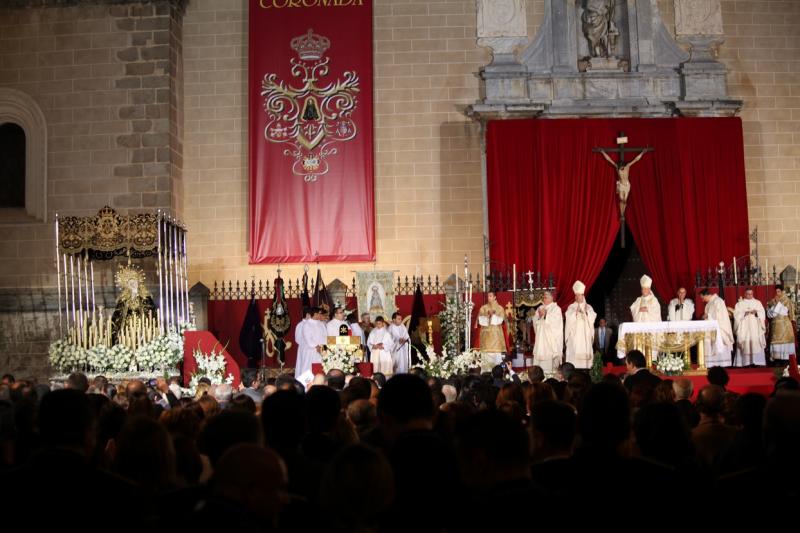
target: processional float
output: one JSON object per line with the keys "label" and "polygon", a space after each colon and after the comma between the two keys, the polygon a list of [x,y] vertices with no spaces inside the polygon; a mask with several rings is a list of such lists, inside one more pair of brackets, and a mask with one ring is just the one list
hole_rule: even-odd
{"label": "processional float", "polygon": [[[98,345],[110,346],[120,344],[134,350],[158,337],[178,332],[192,320],[188,292],[187,230],[177,219],[162,211],[124,216],[107,206],[91,217],[56,216],[55,223],[59,326],[61,340],[84,349],[90,349]],[[107,317],[102,301],[98,302],[95,281],[95,263],[110,264],[118,257],[127,258],[127,263],[119,267],[114,275],[119,292],[114,313]],[[155,302],[146,289],[144,267],[153,268],[159,283]]]}

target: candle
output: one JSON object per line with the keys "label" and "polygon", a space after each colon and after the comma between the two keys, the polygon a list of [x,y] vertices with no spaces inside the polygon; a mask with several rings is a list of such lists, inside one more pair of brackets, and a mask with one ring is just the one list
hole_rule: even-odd
{"label": "candle", "polygon": [[515,263],[513,264],[512,265],[512,292],[516,293],[516,267]]}
{"label": "candle", "polygon": [[769,258],[765,257],[765,273],[764,271],[765,284],[768,284],[768,279],[769,275],[768,274],[769,270],[768,269],[768,259]]}
{"label": "candle", "polygon": [[482,287],[484,292],[486,292],[486,268],[485,261],[482,265],[482,277],[481,281]]}
{"label": "candle", "polygon": [[734,256],[733,261],[734,279],[734,284],[737,285],[738,285],[738,275],[737,270],[736,259]]}

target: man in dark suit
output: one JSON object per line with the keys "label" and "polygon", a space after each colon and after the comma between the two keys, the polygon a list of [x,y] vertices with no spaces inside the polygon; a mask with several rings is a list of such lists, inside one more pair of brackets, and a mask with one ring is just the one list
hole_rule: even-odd
{"label": "man in dark suit", "polygon": [[600,352],[604,363],[609,362],[616,363],[617,358],[615,353],[613,339],[613,330],[607,326],[607,322],[605,318],[601,318],[595,331],[594,340],[594,349]]}
{"label": "man in dark suit", "polygon": [[643,385],[655,388],[657,384],[662,380],[659,377],[651,373],[646,367],[646,360],[644,354],[637,350],[633,350],[626,355],[625,361],[627,373],[627,377],[622,382],[630,393],[636,385]]}

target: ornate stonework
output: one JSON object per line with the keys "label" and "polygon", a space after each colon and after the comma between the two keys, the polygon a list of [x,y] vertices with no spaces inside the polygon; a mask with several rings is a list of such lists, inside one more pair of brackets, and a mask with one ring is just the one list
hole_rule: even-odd
{"label": "ornate stonework", "polygon": [[498,37],[527,37],[526,10],[524,0],[478,0],[477,5],[477,34],[479,38]]}
{"label": "ornate stonework", "polygon": [[675,10],[675,23],[676,35],[680,36],[691,35],[724,35],[720,0],[675,0],[674,6]]}
{"label": "ornate stonework", "polygon": [[[545,0],[543,21],[534,40],[515,56],[506,42],[495,45],[495,56],[491,64],[481,69],[480,75],[484,83],[484,98],[468,108],[468,113],[481,120],[497,117],[555,116],[667,116],[682,115],[723,116],[736,114],[743,102],[728,98],[725,67],[712,56],[711,48],[721,42],[719,36],[693,36],[685,41],[691,46],[691,57],[678,44],[662,22],[656,0],[629,0],[611,5],[601,0],[588,3],[571,0]],[[608,36],[608,44],[591,32],[592,40],[585,36],[597,13],[607,16],[596,24],[600,37]],[[487,45],[484,37],[479,33],[478,45]],[[717,31],[716,23],[710,22],[708,31]],[[707,15],[711,21],[717,12],[712,10]],[[589,48],[595,40],[597,45],[594,51]],[[611,47],[611,36],[616,43]]]}
{"label": "ornate stonework", "polygon": [[503,69],[513,68],[519,64],[514,54],[517,49],[527,43],[527,28],[525,3],[521,0],[477,0],[477,45],[491,48],[493,55],[492,67]]}

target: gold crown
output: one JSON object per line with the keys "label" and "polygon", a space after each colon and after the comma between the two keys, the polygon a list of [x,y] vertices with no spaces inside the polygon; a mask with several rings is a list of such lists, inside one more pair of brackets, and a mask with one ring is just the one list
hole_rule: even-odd
{"label": "gold crown", "polygon": [[314,34],[312,29],[309,29],[306,34],[293,38],[290,45],[297,53],[301,60],[319,60],[325,52],[330,46],[330,40],[323,36]]}
{"label": "gold crown", "polygon": [[118,288],[123,291],[130,291],[129,283],[134,279],[137,283],[138,289],[140,293],[146,293],[145,283],[146,279],[144,272],[138,267],[131,265],[127,265],[119,268],[115,275],[115,281]]}

